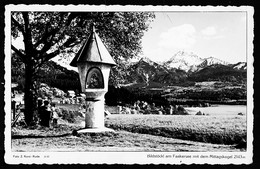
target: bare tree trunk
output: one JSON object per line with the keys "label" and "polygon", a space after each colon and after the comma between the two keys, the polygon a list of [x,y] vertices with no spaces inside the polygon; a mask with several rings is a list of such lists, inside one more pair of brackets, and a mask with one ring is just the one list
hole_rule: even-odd
{"label": "bare tree trunk", "polygon": [[34,104],[33,93],[33,73],[32,66],[30,63],[25,65],[25,93],[24,98],[25,108],[24,113],[25,117],[25,121],[28,126],[30,126],[33,119],[33,113],[34,107],[32,107],[36,104]]}

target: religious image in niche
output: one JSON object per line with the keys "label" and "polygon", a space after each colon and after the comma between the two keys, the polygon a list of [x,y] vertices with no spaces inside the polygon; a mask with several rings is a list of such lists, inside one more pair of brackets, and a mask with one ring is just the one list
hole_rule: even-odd
{"label": "religious image in niche", "polygon": [[89,88],[99,88],[100,86],[99,80],[97,75],[95,72],[91,77],[90,79]]}
{"label": "religious image in niche", "polygon": [[93,68],[89,73],[89,75],[87,79],[86,88],[103,88],[102,76],[99,70],[95,68]]}

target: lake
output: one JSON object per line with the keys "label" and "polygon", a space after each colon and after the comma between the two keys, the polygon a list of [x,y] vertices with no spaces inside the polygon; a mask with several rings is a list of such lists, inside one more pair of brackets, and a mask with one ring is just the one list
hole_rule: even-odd
{"label": "lake", "polygon": [[246,114],[246,105],[211,105],[211,107],[185,107],[185,111],[186,109],[189,114],[195,114],[199,111],[200,111],[205,114],[214,115],[236,115],[241,112],[241,113]]}

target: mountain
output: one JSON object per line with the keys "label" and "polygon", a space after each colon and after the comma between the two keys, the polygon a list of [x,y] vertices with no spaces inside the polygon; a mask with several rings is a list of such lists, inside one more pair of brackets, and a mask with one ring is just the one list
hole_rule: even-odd
{"label": "mountain", "polygon": [[203,59],[191,52],[190,52],[179,51],[172,57],[167,61],[163,65],[169,68],[175,68],[183,70],[187,72],[194,72],[202,69],[206,67],[211,65],[216,64],[228,65],[229,63],[226,62],[213,57],[211,57]]}
{"label": "mountain", "polygon": [[172,57],[167,61],[163,65],[169,68],[174,68],[183,70],[187,72],[191,70],[192,71],[196,69],[197,65],[201,64],[204,60],[196,55],[195,54],[182,51],[179,51]]}
{"label": "mountain", "polygon": [[73,70],[69,70],[53,61],[48,61],[41,67],[38,74],[39,76],[39,80],[43,83],[45,83],[52,87],[55,87],[65,91],[70,90],[80,90],[80,87],[79,76],[77,72]]}
{"label": "mountain", "polygon": [[[57,88],[65,91],[67,90],[71,90],[80,89],[80,85],[78,73],[72,70],[68,70],[68,69],[58,64],[53,61],[48,61],[39,68],[36,76],[39,82],[44,83],[52,87],[56,87]],[[24,72],[25,70],[24,65],[21,59],[14,53],[11,58],[11,79],[12,83],[17,83],[18,85],[18,89],[19,89],[23,90],[24,86],[25,79],[24,78]]]}
{"label": "mountain", "polygon": [[247,68],[247,63],[245,62],[238,62],[238,63],[231,65],[234,69],[242,70],[246,70]]}
{"label": "mountain", "polygon": [[211,57],[203,59],[203,62],[197,66],[199,69],[204,68],[211,65],[218,64],[224,65],[228,65],[229,63],[213,57]]}
{"label": "mountain", "polygon": [[187,77],[187,73],[185,71],[176,69],[170,69],[166,67],[165,66],[152,61],[150,59],[146,58],[141,58],[140,60],[128,68],[129,75],[130,76],[126,77],[126,82],[129,83],[135,84],[140,83],[144,83],[149,86],[152,82],[154,86],[156,84],[174,84]]}
{"label": "mountain", "polygon": [[232,82],[245,83],[246,81],[247,74],[246,70],[241,70],[231,67],[233,66],[227,65],[217,64],[213,64],[202,69],[189,75],[189,76],[187,79],[187,80],[199,82],[204,81],[225,81]]}
{"label": "mountain", "polygon": [[[153,86],[178,85],[190,85],[196,82],[207,81],[222,81],[229,82],[246,83],[246,63],[242,62],[235,64],[228,64],[227,62],[211,57],[204,59],[202,59],[196,55],[183,52],[179,52],[167,62],[163,64],[159,64],[154,62],[147,58],[142,58],[137,62],[131,65],[128,69],[129,75],[126,79],[126,84],[146,84],[143,86],[149,87]],[[193,65],[192,63],[197,63]]]}

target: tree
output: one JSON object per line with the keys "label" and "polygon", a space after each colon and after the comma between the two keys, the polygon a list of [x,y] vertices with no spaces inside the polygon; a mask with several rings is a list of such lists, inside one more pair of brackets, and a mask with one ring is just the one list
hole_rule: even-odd
{"label": "tree", "polygon": [[25,88],[24,87],[24,66],[23,62],[22,62],[20,57],[15,53],[12,53],[11,62],[12,66],[11,73],[12,74],[11,81],[12,83],[16,83],[19,85],[17,86],[18,90]]}
{"label": "tree", "polygon": [[118,65],[118,66],[112,69],[112,77],[109,81],[114,84],[123,80],[126,64],[129,59],[138,55],[141,51],[141,39],[145,31],[147,31],[149,27],[149,22],[151,22],[155,16],[153,13],[149,12],[11,12],[11,34],[14,39],[20,36],[23,37],[24,46],[24,50],[20,50],[12,44],[11,48],[21,59],[25,66],[25,121],[29,126],[32,119],[33,113],[33,84],[37,77],[37,72],[42,65],[49,60],[59,55],[62,58],[67,58],[70,56],[74,55],[82,44],[81,42],[89,36],[91,23],[95,23],[97,32],[108,48],[110,53]]}

